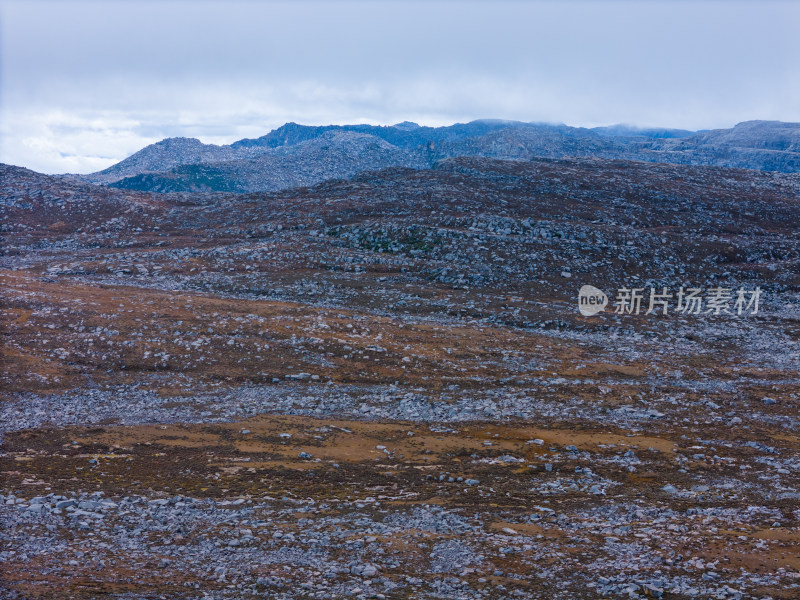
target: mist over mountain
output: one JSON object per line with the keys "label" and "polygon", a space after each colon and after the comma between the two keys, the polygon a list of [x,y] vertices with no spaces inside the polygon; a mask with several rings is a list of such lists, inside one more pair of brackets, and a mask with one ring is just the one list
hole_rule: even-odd
{"label": "mist over mountain", "polygon": [[461,156],[526,160],[538,158],[592,157],[664,163],[719,166],[793,173],[800,172],[800,124],[771,121],[748,121],[726,129],[693,132],[679,129],[646,129],[623,125],[588,129],[562,125],[486,119],[440,127],[421,126],[408,121],[391,126],[357,125],[310,126],[288,123],[258,138],[240,140],[228,145],[205,144],[194,138],[169,138],[146,147],[117,164],[97,173],[68,176],[86,182],[142,191],[170,192],[183,191],[217,191],[240,192],[270,191],[314,184],[332,178],[348,178],[358,173],[393,166],[419,169],[433,167],[438,160]]}

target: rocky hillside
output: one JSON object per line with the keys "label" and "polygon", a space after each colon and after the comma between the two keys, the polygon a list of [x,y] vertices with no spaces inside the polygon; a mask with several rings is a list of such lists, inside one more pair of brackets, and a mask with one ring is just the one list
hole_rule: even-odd
{"label": "rocky hillside", "polygon": [[741,123],[730,129],[715,130],[699,133],[688,137],[664,139],[648,143],[635,144],[628,156],[633,159],[686,164],[701,164],[786,172],[800,172],[800,124],[765,121],[751,121]]}
{"label": "rocky hillside", "polygon": [[329,132],[349,131],[374,136],[384,140],[397,147],[409,149],[428,144],[484,135],[489,132],[507,128],[525,127],[529,124],[520,122],[491,119],[483,119],[464,124],[458,123],[451,126],[437,127],[422,126],[408,121],[391,126],[354,125],[306,126],[289,123],[257,139],[243,139],[232,144],[233,148],[250,147],[274,147],[292,145],[318,137]]}
{"label": "rocky hillside", "polygon": [[[445,600],[580,599],[790,599],[800,597],[800,235],[800,175],[751,170],[582,158],[527,158],[533,139],[518,159],[440,158],[433,169],[396,167],[303,187],[263,193],[156,193],[96,186],[0,165],[0,281],[3,297],[0,333],[0,597],[15,600],[168,598],[178,600],[434,598]],[[387,159],[405,150],[367,133],[335,131],[275,150],[327,156],[337,140]],[[714,290],[762,290],[758,312],[708,309]],[[578,290],[589,283],[610,294],[608,309],[589,318],[578,311]],[[701,291],[702,312],[677,311],[678,295],[695,287]],[[622,287],[642,291],[641,311],[617,311]],[[667,313],[647,311],[651,290],[672,296]],[[499,145],[512,143],[502,130],[483,134]]]}
{"label": "rocky hillside", "polygon": [[551,125],[531,124],[524,126],[507,127],[478,136],[472,136],[444,142],[437,146],[435,154],[442,157],[470,156],[507,159],[558,158],[588,156],[602,157],[615,156],[623,152],[625,145],[617,140],[602,136],[588,129]]}
{"label": "rocky hillside", "polygon": [[431,168],[438,159],[463,156],[529,160],[540,157],[556,158],[590,156],[652,162],[721,166],[784,172],[800,172],[800,124],[759,121],[742,123],[731,129],[695,133],[672,129],[640,129],[623,126],[588,129],[557,125],[494,120],[481,120],[444,127],[424,127],[408,122],[386,127],[369,125],[307,126],[289,123],[259,138],[239,140],[228,146],[206,145],[195,139],[171,138],[149,146],[114,166],[98,173],[73,177],[83,181],[145,191],[222,191],[243,192],[268,191],[318,183],[327,179],[349,177],[360,172],[390,167]]}
{"label": "rocky hillside", "polygon": [[88,175],[73,177],[91,183],[105,184],[117,181],[123,178],[144,173],[161,172],[180,165],[217,162],[245,158],[254,154],[235,149],[230,146],[221,146],[210,144],[204,144],[197,139],[177,137],[179,138],[168,138],[146,147],[120,162],[102,171]]}
{"label": "rocky hillside", "polygon": [[247,154],[255,154],[255,157],[237,160],[188,164],[157,173],[145,173],[121,179],[110,184],[115,187],[129,189],[160,192],[195,191],[225,191],[234,192],[267,191],[311,185],[329,179],[350,177],[365,170],[375,170],[391,166],[422,168],[430,165],[423,150],[405,150],[372,135],[340,130],[330,131],[295,144],[275,147],[261,146],[254,152],[248,147],[242,147]]}

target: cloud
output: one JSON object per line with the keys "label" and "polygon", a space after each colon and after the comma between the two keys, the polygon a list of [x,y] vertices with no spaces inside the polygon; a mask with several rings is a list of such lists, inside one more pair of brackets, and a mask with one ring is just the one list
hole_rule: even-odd
{"label": "cloud", "polygon": [[800,54],[797,44],[800,4],[785,2],[464,2],[49,2],[0,0],[0,160],[50,172],[96,170],[166,136],[189,136],[217,144],[257,136],[288,121],[316,124],[355,122],[388,124],[408,119],[433,125],[490,117],[591,126],[618,122],[690,128],[724,127],[751,118],[800,120]]}

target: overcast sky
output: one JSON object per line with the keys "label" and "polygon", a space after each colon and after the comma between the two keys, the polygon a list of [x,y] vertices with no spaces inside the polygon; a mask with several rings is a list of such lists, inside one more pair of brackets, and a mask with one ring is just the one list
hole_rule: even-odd
{"label": "overcast sky", "polygon": [[433,126],[490,117],[591,126],[619,123],[694,129],[728,127],[746,119],[800,120],[800,2],[678,2],[663,0],[616,2],[564,0],[557,2],[333,2],[64,1],[0,0],[0,161],[47,172],[89,172],[105,168],[150,143],[172,136],[196,137],[205,142],[228,143],[243,137],[257,137],[288,121],[306,124],[355,123],[392,124],[406,119]]}

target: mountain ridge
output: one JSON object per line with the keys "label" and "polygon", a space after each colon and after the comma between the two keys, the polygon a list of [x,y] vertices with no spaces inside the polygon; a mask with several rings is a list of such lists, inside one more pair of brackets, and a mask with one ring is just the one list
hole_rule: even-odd
{"label": "mountain ridge", "polygon": [[425,168],[444,158],[462,156],[529,160],[536,157],[560,158],[574,156],[591,156],[649,162],[719,166],[783,172],[800,172],[800,123],[773,121],[746,121],[727,129],[695,131],[665,128],[640,128],[628,125],[586,128],[557,124],[484,119],[439,127],[422,126],[409,121],[387,126],[362,124],[346,125],[301,125],[291,121],[258,138],[244,138],[227,145],[206,144],[195,138],[167,138],[146,147],[105,170],[85,175],[63,175],[80,181],[142,191],[267,191],[317,183],[328,178],[340,178],[389,166]]}

